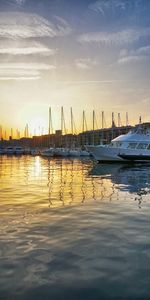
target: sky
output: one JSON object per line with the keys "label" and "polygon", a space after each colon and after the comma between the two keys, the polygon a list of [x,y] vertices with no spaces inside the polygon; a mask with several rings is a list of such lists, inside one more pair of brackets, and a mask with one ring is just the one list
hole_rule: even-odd
{"label": "sky", "polygon": [[111,112],[115,112],[115,120],[117,125],[117,114],[121,113],[121,122],[125,125],[125,116],[127,111],[130,125],[137,123],[141,114],[143,122],[150,121],[150,115],[149,111],[150,99],[150,0],[144,0],[14,0],[0,0],[0,124],[9,132],[12,127],[14,131],[18,128],[23,131],[27,122],[32,135],[39,131],[47,133],[48,127],[48,107],[52,107],[52,120],[54,129],[60,129],[60,110],[63,105],[66,122],[66,126],[70,131],[70,107],[72,107],[77,130],[80,130],[82,123],[82,111],[85,110],[89,130],[92,125],[92,111],[96,110],[97,126],[101,127],[101,111],[105,112],[106,127],[111,124]]}

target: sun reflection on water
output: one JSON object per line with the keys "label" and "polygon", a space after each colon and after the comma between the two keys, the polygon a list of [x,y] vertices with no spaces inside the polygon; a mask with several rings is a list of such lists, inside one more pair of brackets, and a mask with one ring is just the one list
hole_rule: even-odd
{"label": "sun reflection on water", "polygon": [[[20,157],[8,157],[4,156],[0,158],[0,170],[1,188],[0,192],[1,196],[1,205],[8,204],[12,206],[19,205],[25,205],[36,208],[45,207],[57,207],[69,205],[74,205],[78,203],[84,203],[90,201],[115,201],[119,200],[120,193],[122,193],[121,197],[128,198],[133,194],[135,199],[145,197],[150,192],[148,187],[150,176],[148,172],[144,175],[147,170],[140,169],[140,170],[133,168],[132,169],[121,166],[107,166],[95,165],[93,161],[88,159],[79,160],[77,159],[47,159],[39,157],[24,156]],[[142,185],[147,183],[146,187]]]}

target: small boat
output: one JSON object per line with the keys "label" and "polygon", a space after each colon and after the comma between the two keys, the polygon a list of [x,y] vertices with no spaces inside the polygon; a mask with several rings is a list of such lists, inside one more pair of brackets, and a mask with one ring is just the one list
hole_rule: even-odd
{"label": "small boat", "polygon": [[69,149],[67,148],[55,148],[54,152],[54,156],[62,157],[66,157],[69,156]]}
{"label": "small boat", "polygon": [[90,153],[89,152],[85,150],[81,150],[80,152],[80,156],[83,156],[86,157],[84,156],[89,157],[90,155]]}
{"label": "small boat", "polygon": [[97,161],[104,162],[143,162],[150,161],[150,123],[142,123],[144,124],[139,124],[134,127],[129,133],[122,135],[118,136],[117,138],[113,139],[109,145],[97,145],[99,146],[90,145],[86,146],[88,151],[92,154]]}
{"label": "small boat", "polygon": [[2,148],[0,148],[0,155],[5,154],[5,150]]}
{"label": "small boat", "polygon": [[14,150],[14,154],[19,155],[25,154],[24,153],[24,151],[23,147],[19,146],[16,146]]}
{"label": "small boat", "polygon": [[41,155],[47,157],[53,157],[54,155],[54,149],[53,148],[50,148],[46,149],[42,151],[41,150]]}
{"label": "small boat", "polygon": [[10,155],[16,154],[15,153],[15,148],[11,146],[8,146],[5,150],[5,154]]}
{"label": "small boat", "polygon": [[24,150],[24,154],[27,155],[31,154],[31,149],[29,148],[25,148]]}
{"label": "small boat", "polygon": [[80,149],[70,149],[68,153],[68,156],[71,157],[80,157]]}
{"label": "small boat", "polygon": [[32,148],[30,152],[31,155],[36,156],[40,154],[40,153],[39,149],[36,148]]}
{"label": "small boat", "polygon": [[84,150],[80,149],[82,148],[79,148],[75,149],[70,149],[69,152],[68,156],[75,157],[80,157],[85,156],[83,157],[87,156],[86,157],[90,155],[90,153],[88,151]]}

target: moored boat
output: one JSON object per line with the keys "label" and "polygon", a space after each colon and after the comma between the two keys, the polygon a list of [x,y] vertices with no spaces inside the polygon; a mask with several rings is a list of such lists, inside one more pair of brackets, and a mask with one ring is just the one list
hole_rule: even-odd
{"label": "moored boat", "polygon": [[46,149],[42,151],[41,152],[41,156],[49,157],[53,157],[54,155],[54,149],[53,148],[50,148]]}
{"label": "moored boat", "polygon": [[14,154],[19,155],[25,154],[24,153],[24,148],[20,146],[16,146],[14,150]]}
{"label": "moored boat", "polygon": [[12,146],[8,146],[5,150],[5,154],[10,155],[16,154],[15,153],[15,148]]}
{"label": "moored boat", "polygon": [[92,154],[97,161],[106,162],[127,162],[131,161],[135,162],[136,161],[141,162],[150,161],[150,123],[145,123],[135,126],[129,133],[122,135],[118,136],[117,138],[113,139],[109,145],[97,145],[99,146],[90,145],[86,146],[88,151]]}

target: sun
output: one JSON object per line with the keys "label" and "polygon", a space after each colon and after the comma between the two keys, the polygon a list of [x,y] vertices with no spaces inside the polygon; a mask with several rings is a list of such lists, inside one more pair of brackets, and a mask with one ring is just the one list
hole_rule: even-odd
{"label": "sun", "polygon": [[35,136],[41,135],[47,133],[46,130],[47,130],[46,126],[47,128],[46,124],[47,126],[45,119],[41,117],[37,117],[32,119],[31,120],[28,125],[29,125],[29,131],[31,135],[37,135]]}

